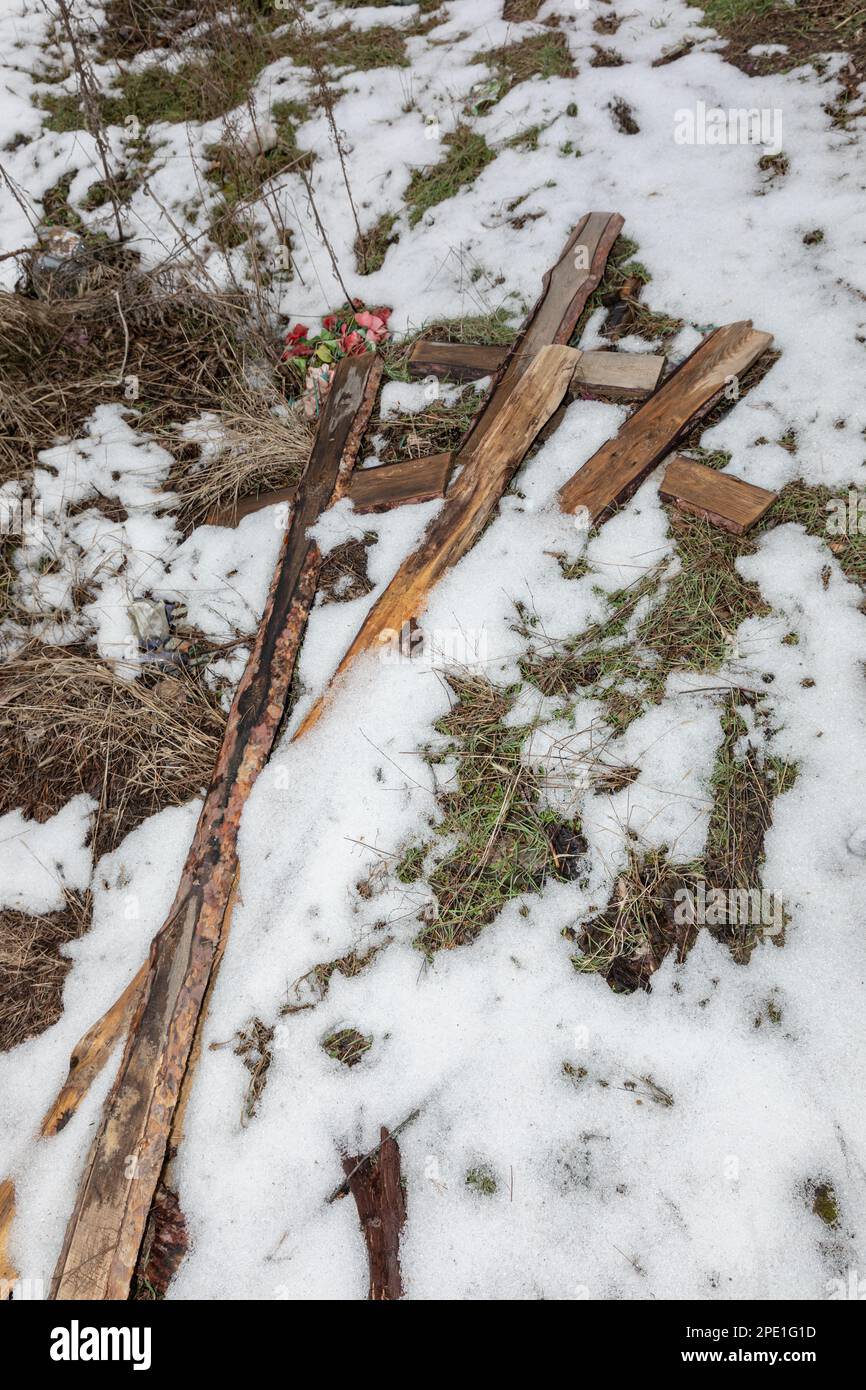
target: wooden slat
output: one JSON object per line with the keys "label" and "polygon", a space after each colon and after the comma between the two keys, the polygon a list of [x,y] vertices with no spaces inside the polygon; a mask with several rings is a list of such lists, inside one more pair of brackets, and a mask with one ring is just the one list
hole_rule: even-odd
{"label": "wooden slat", "polygon": [[507,353],[506,346],[444,343],[421,339],[413,345],[407,365],[410,375],[416,378],[423,378],[428,376],[445,377],[458,381],[474,380],[496,373]]}
{"label": "wooden slat", "polygon": [[589,297],[600,282],[609,253],[623,225],[623,218],[617,213],[591,212],[583,218],[569,238],[556,264],[545,273],[540,297],[500,366],[483,405],[474,417],[455,455],[455,464],[466,462],[494,425],[510,394],[540,348],[550,344],[568,344]]}
{"label": "wooden slat", "polygon": [[344,494],[381,377],[381,362],[371,354],[343,360],[338,366],[319,424],[310,460],[300,483],[258,634],[229,714],[225,736],[171,911],[151,946],[146,978],[130,1029],[121,1063],[89,1155],[54,1276],[51,1297],[62,1299],[126,1299],[187,1073],[200,1017],[218,957],[237,879],[237,837],[241,813],[251,789],[272,748],[288,706],[296,660],[324,557],[306,532],[326,508]]}
{"label": "wooden slat", "polygon": [[[423,502],[444,496],[452,461],[451,453],[442,453],[356,471],[349,480],[347,492],[357,512],[382,512],[403,504]],[[288,488],[262,493],[255,497],[242,499],[209,515],[206,523],[212,525],[236,526],[242,518],[266,507],[278,504],[290,505],[295,497],[295,488]]]}
{"label": "wooden slat", "polygon": [[679,509],[702,518],[723,529],[737,535],[743,534],[763,516],[777,497],[775,493],[682,456],[677,456],[669,461],[659,492],[663,500],[674,503]]}
{"label": "wooden slat", "polygon": [[140,967],[128,986],[100,1019],[81,1038],[71,1054],[67,1078],[61,1090],[43,1119],[41,1133],[44,1138],[59,1133],[74,1113],[95,1078],[101,1070],[119,1039],[125,1035],[130,1021],[138,1006],[147,976],[147,962]]}
{"label": "wooden slat", "polygon": [[772,335],[754,330],[748,320],[725,326],[708,335],[685,362],[668,379],[623,425],[616,437],[606,444],[562,486],[559,494],[562,511],[573,514],[585,507],[594,522],[608,509],[628,497],[649,470],[668,453],[685,430],[705,414],[721,396],[727,385],[743,374],[772,343]]}
{"label": "wooden slat", "polygon": [[576,370],[571,389],[578,394],[600,395],[609,400],[624,401],[646,399],[657,389],[667,360],[663,355],[637,353],[597,352],[584,352]]}
{"label": "wooden slat", "polygon": [[[580,355],[577,350],[552,345],[540,350],[519,380],[450,489],[443,507],[427,528],[419,548],[405,560],[368,615],[339,666],[335,678],[340,676],[362,652],[380,642],[388,634],[400,634],[408,622],[422,613],[432,586],[469,550],[489,520],[503,492],[537,434],[562,400]],[[298,738],[317,721],[324,704],[320,697],[294,735]]]}
{"label": "wooden slat", "polygon": [[[657,388],[665,363],[664,355],[588,351],[583,353],[573,386],[575,390],[613,400],[643,400]],[[475,345],[444,344],[421,341],[415,345],[408,364],[410,373],[413,377],[444,376],[460,381],[478,378],[497,370],[506,357],[507,349],[503,347],[479,347]]]}
{"label": "wooden slat", "polygon": [[399,505],[417,503],[444,497],[451,468],[451,453],[442,453],[417,459],[407,459],[394,463],[355,471],[348,492],[356,512],[383,512]]}

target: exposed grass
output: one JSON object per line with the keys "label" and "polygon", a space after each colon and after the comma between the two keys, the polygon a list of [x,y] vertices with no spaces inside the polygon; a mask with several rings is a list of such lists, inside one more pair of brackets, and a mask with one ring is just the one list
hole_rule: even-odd
{"label": "exposed grass", "polygon": [[[353,978],[368,968],[380,951],[391,942],[391,937],[385,937],[381,940],[371,943],[364,949],[358,948],[339,958],[317,965],[296,981],[293,987],[294,1001],[284,1005],[280,1012],[284,1015],[289,1015],[301,1009],[312,1007],[326,997],[333,977],[337,973],[348,979]],[[305,995],[312,995],[309,1000]]]}
{"label": "exposed grass", "polygon": [[369,230],[356,237],[354,248],[356,267],[359,274],[366,275],[378,271],[384,263],[388,248],[397,242],[399,236],[393,230],[398,218],[394,213],[383,213]]}
{"label": "exposed grass", "polygon": [[224,408],[229,387],[276,357],[276,346],[256,330],[256,307],[235,296],[204,292],[180,272],[143,273],[125,252],[88,238],[84,253],[83,282],[76,297],[46,300],[0,293],[0,368],[5,386],[0,401],[0,481],[20,476],[58,436],[76,437],[96,406],[113,400],[124,405],[127,378],[137,376],[139,391],[135,404],[142,429],[168,435],[173,423],[188,420],[206,410]]}
{"label": "exposed grass", "polygon": [[[748,691],[733,692],[724,705],[721,718],[723,738],[716,760],[711,782],[714,801],[703,858],[706,879],[712,886],[723,890],[760,888],[765,836],[772,822],[774,800],[793,786],[798,771],[795,766],[777,758],[760,753],[748,739],[748,727],[740,710],[746,705],[757,710],[760,701]],[[760,923],[727,925],[713,930],[728,946],[736,961],[747,962],[760,934]]]}
{"label": "exposed grass", "polygon": [[414,171],[405,195],[405,201],[409,211],[409,224],[414,227],[430,208],[455,195],[461,189],[472,183],[495,156],[482,135],[475,133],[466,124],[462,124],[444,137],[442,143],[445,148],[445,155],[439,162]]}
{"label": "exposed grass", "polygon": [[[515,691],[498,688],[482,677],[448,677],[457,699],[450,712],[435,728],[451,740],[446,749],[457,759],[457,773],[451,790],[441,796],[442,819],[437,829],[450,845],[434,862],[427,877],[436,899],[436,910],[417,935],[415,944],[428,955],[471,942],[505,905],[516,896],[539,891],[548,877],[573,878],[585,847],[578,827],[563,825],[554,815],[539,808],[539,782],[537,774],[525,765],[520,752],[528,731],[524,726],[510,727],[502,722],[512,702]],[[431,759],[446,756],[440,749]]]}
{"label": "exposed grass", "polygon": [[476,63],[485,63],[495,71],[499,80],[499,86],[496,99],[500,99],[516,84],[537,77],[544,79],[555,77],[570,78],[576,76],[577,71],[573,63],[565,34],[553,29],[544,34],[532,35],[513,43],[495,49],[477,53],[472,61]]}
{"label": "exposed grass", "polygon": [[[790,789],[796,778],[796,767],[761,753],[747,740],[748,728],[740,711],[745,702],[755,708],[759,700],[749,691],[733,691],[722,709],[722,740],[711,779],[713,803],[705,849],[699,859],[686,865],[672,862],[664,849],[641,853],[632,847],[626,867],[618,876],[607,909],[580,927],[566,929],[565,935],[580,947],[572,962],[580,973],[600,973],[617,993],[650,988],[651,977],[671,950],[681,963],[694,943],[699,927],[677,912],[677,894],[684,890],[694,895],[701,884],[707,890],[761,890],[765,836],[772,822],[774,799]],[[722,925],[705,927],[724,944],[738,963],[746,964],[767,923],[730,919]],[[772,936],[777,947],[784,944],[784,932]]]}
{"label": "exposed grass", "polygon": [[251,152],[245,143],[231,137],[231,132],[219,143],[206,152],[213,165],[208,171],[207,179],[220,187],[224,206],[228,209],[258,197],[264,184],[286,170],[311,169],[314,157],[312,151],[301,149],[297,139],[297,127],[309,117],[309,109],[296,101],[277,101],[271,108],[270,115],[277,132],[277,140],[274,146],[266,151]]}
{"label": "exposed grass", "polygon": [[323,1039],[321,1046],[328,1056],[346,1066],[351,1068],[359,1063],[367,1051],[372,1047],[373,1037],[362,1034],[357,1028],[347,1027],[333,1032]]}
{"label": "exposed grass", "polygon": [[453,404],[446,404],[442,399],[433,399],[423,410],[390,416],[382,422],[378,431],[381,440],[378,455],[382,462],[395,462],[407,457],[415,458],[453,450],[462,438],[482,399],[469,384]]}
{"label": "exposed grass", "polygon": [[493,1170],[487,1165],[480,1165],[470,1169],[466,1174],[465,1185],[479,1195],[489,1197],[494,1195],[497,1190],[497,1182]]}
{"label": "exposed grass", "polygon": [[[842,87],[840,98],[824,107],[836,125],[846,125],[847,106],[854,103],[866,70],[866,31],[861,0],[801,0],[794,6],[782,0],[707,0],[703,6],[706,23],[713,26],[727,41],[724,57],[751,75],[786,71],[812,61],[821,73],[825,69],[827,53],[841,51],[850,54],[850,62],[837,77]],[[773,54],[753,54],[753,47],[767,44],[783,45],[787,51]]]}
{"label": "exposed grass", "polygon": [[[112,93],[101,97],[98,107],[103,125],[121,125],[132,115],[146,128],[160,122],[202,122],[217,118],[244,104],[260,70],[281,58],[290,57],[298,66],[332,72],[357,71],[407,65],[405,33],[385,25],[358,31],[348,23],[326,32],[313,31],[304,23],[301,5],[295,14],[269,6],[257,7],[247,5],[240,21],[210,5],[205,27],[182,45],[189,58],[176,70],[157,62],[137,72],[120,66]],[[87,127],[78,94],[46,95],[42,106],[50,112],[49,129],[68,131]]]}
{"label": "exposed grass", "polygon": [[648,988],[651,976],[671,950],[676,950],[678,959],[683,961],[694,939],[694,927],[676,922],[676,892],[694,886],[698,872],[692,865],[672,866],[664,849],[641,854],[631,847],[627,864],[618,876],[607,908],[579,929],[567,928],[564,935],[578,945],[580,953],[571,958],[577,972],[602,974],[614,992],[630,993],[639,988]]}

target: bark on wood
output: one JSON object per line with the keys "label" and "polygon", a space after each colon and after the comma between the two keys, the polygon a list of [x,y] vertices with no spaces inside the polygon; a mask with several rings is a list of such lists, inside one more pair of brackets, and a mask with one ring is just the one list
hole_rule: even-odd
{"label": "bark on wood", "polygon": [[648,401],[630,416],[614,439],[605,444],[559,491],[561,510],[573,514],[585,507],[594,522],[609,508],[624,500],[639,484],[648,471],[668,453],[685,430],[706,413],[721,397],[726,386],[747,370],[772,342],[772,335],[756,331],[748,321],[730,324],[711,333]]}
{"label": "bark on wood", "polygon": [[417,459],[406,459],[396,463],[360,470],[353,475],[348,495],[358,513],[382,512],[400,505],[417,503],[444,497],[453,459],[450,453],[441,453]]}
{"label": "bark on wood", "polygon": [[119,1069],[87,1162],[52,1284],[53,1298],[115,1299],[127,1297],[187,1069],[236,876],[238,824],[245,801],[270,752],[285,714],[297,654],[316,588],[323,556],[305,533],[331,501],[343,495],[372,406],[382,368],[373,354],[341,361],[323,411],[310,461],[300,484],[258,634],[231,709],[224,740],[170,915],[152,943],[146,977]]}
{"label": "bark on wood", "polygon": [[[364,469],[353,474],[349,482],[347,492],[357,512],[382,512],[407,503],[418,503],[444,496],[452,461],[450,452]],[[244,517],[264,508],[278,503],[291,504],[295,494],[295,488],[277,490],[242,499],[209,515],[208,525],[235,526]]]}
{"label": "bark on wood", "polygon": [[[336,671],[336,680],[362,652],[384,640],[392,640],[404,632],[408,624],[422,614],[431,588],[471,548],[492,514],[504,490],[539,431],[563,399],[580,352],[558,345],[541,349],[499,409],[491,427],[485,429],[470,458],[448,493],[444,506],[429,525],[418,549],[403,562],[390,584],[374,605]],[[299,738],[318,720],[324,704],[320,697],[294,735]]]}
{"label": "bark on wood", "polygon": [[680,510],[699,517],[733,534],[742,535],[762,517],[776,499],[777,494],[687,458],[679,456],[670,460],[659,490],[663,500],[674,503]]}
{"label": "bark on wood", "polygon": [[370,1276],[368,1298],[377,1301],[396,1300],[402,1297],[403,1290],[399,1259],[400,1234],[406,1218],[405,1198],[401,1182],[400,1152],[396,1139],[382,1126],[380,1144],[374,1155],[362,1161],[359,1156],[345,1156],[342,1161],[349,1189],[355,1201],[366,1244]]}

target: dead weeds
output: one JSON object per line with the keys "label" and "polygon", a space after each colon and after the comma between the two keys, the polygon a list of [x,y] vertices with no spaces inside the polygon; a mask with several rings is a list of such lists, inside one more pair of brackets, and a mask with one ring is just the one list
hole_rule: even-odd
{"label": "dead weeds", "polygon": [[0,814],[20,807],[26,817],[43,822],[82,792],[94,797],[98,805],[93,838],[94,858],[116,847],[127,833],[151,815],[171,805],[182,805],[200,794],[209,783],[227,719],[216,697],[199,676],[180,669],[175,675],[131,681],[116,675],[109,666],[84,651],[33,645],[0,666],[0,729],[6,750],[0,775]]}
{"label": "dead weeds", "polygon": [[65,978],[73,962],[61,952],[64,946],[82,936],[89,928],[91,912],[90,895],[66,890],[65,907],[59,911],[35,915],[9,909],[0,912],[0,1051],[5,1051],[44,1031],[55,1023],[62,1013],[62,995]]}

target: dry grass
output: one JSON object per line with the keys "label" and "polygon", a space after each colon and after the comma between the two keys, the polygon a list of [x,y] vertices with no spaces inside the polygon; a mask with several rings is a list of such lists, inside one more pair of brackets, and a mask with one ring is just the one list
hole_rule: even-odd
{"label": "dry grass", "polygon": [[62,994],[65,978],[72,962],[59,952],[65,944],[80,937],[88,928],[90,920],[90,895],[67,891],[65,909],[48,914],[32,915],[9,909],[0,912],[0,1051],[5,1051],[42,1032],[56,1022],[62,1012]]}
{"label": "dry grass", "polygon": [[[51,446],[58,437],[76,437],[96,406],[114,401],[135,408],[143,429],[169,434],[172,424],[222,406],[231,383],[244,380],[249,370],[275,358],[277,352],[257,330],[249,308],[237,295],[224,295],[201,289],[189,276],[176,270],[143,274],[127,256],[95,244],[89,248],[87,278],[75,298],[40,299],[0,292],[0,376],[5,384],[0,401],[0,482],[21,475],[35,463],[38,450]],[[132,402],[125,395],[131,378],[137,378],[138,397]]]}
{"label": "dry grass", "polygon": [[200,794],[209,782],[226,723],[216,696],[196,677],[183,671],[157,679],[125,681],[99,660],[83,652],[33,645],[0,667],[0,732],[6,749],[0,777],[0,815],[19,806],[27,817],[43,822],[79,793],[91,794],[99,804],[93,838],[95,858],[118,845],[125,835],[149,816],[170,805],[180,805]]}
{"label": "dry grass", "polygon": [[610,902],[605,911],[577,930],[568,928],[564,934],[579,945],[580,954],[573,958],[574,968],[583,973],[601,973],[615,992],[632,992],[639,987],[648,988],[650,978],[670,950],[676,949],[678,961],[684,959],[695,937],[695,927],[675,923],[675,892],[694,883],[696,874],[688,867],[672,867],[663,851],[655,851],[642,855],[631,847],[627,864],[616,880]]}
{"label": "dry grass", "polygon": [[250,389],[239,383],[234,386],[229,402],[215,412],[214,430],[219,432],[219,453],[204,458],[192,467],[179,464],[165,486],[179,495],[179,519],[183,527],[190,529],[203,523],[212,512],[231,507],[240,499],[296,485],[309,457],[313,439],[313,427],[299,408],[289,406],[274,388]]}

